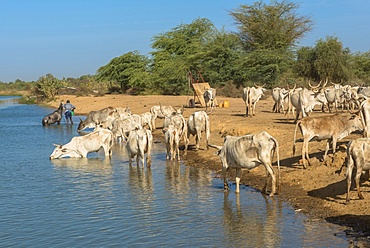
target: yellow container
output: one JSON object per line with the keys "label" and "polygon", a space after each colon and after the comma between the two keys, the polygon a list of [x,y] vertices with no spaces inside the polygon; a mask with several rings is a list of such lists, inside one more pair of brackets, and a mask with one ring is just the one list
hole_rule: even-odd
{"label": "yellow container", "polygon": [[223,106],[224,108],[228,108],[229,106],[229,101],[228,100],[224,100],[223,102]]}

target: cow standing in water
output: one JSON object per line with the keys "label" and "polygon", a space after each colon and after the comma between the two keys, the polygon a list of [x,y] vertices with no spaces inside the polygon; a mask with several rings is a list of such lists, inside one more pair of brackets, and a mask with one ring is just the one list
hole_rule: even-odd
{"label": "cow standing in water", "polygon": [[63,104],[62,102],[59,106],[59,108],[52,113],[45,116],[42,121],[42,125],[45,126],[50,126],[52,124],[57,123],[59,126],[62,119],[63,108]]}
{"label": "cow standing in water", "polygon": [[[222,173],[224,181],[224,190],[230,189],[227,182],[226,173],[230,167],[236,169],[236,193],[240,193],[239,185],[242,172],[242,169],[252,169],[262,164],[264,165],[268,176],[271,176],[272,184],[271,193],[268,195],[273,196],[276,192],[276,183],[278,186],[278,194],[280,190],[279,183],[280,185],[280,173],[279,150],[279,146],[277,140],[266,132],[260,132],[262,133],[240,136],[227,136],[225,137],[223,146],[211,145],[208,146],[219,149],[218,156],[220,157],[222,164]],[[272,160],[276,150],[277,155],[278,175],[277,180],[272,165]],[[268,179],[262,191],[267,193]]]}
{"label": "cow standing in water", "polygon": [[56,147],[53,152],[50,156],[50,159],[55,159],[67,157],[87,157],[87,154],[91,152],[96,152],[103,148],[105,153],[105,157],[107,158],[112,156],[112,152],[111,148],[113,144],[113,135],[111,131],[106,129],[100,129],[98,130],[86,135],[73,137],[70,142],[64,145],[55,145]]}

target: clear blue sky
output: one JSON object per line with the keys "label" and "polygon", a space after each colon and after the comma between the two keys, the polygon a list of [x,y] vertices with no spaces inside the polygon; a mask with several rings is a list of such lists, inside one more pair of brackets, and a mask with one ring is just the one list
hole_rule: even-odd
{"label": "clear blue sky", "polygon": [[[219,28],[224,27],[229,31],[235,31],[235,24],[228,12],[237,8],[242,4],[250,5],[256,1],[244,0],[156,0],[16,0],[0,0],[0,82],[12,82],[18,79],[26,81],[36,81],[39,77],[50,73],[60,79],[64,77],[78,77],[88,74],[94,75],[99,67],[105,65],[112,59],[130,51],[138,50],[141,54],[146,55],[151,51],[151,45],[153,36],[166,32],[181,24],[188,24],[197,18],[208,18]],[[301,0],[298,13],[302,15],[309,15],[314,22],[313,30],[301,41],[300,45],[309,46],[314,46],[317,40],[324,39],[328,36],[336,36],[347,47],[353,52],[365,52],[370,50],[370,0]]]}

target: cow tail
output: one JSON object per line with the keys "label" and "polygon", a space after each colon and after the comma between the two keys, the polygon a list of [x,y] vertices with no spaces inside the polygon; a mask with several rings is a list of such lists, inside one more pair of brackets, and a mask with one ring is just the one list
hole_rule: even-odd
{"label": "cow tail", "polygon": [[271,137],[273,140],[275,144],[276,149],[275,147],[275,149],[277,158],[277,165],[278,169],[277,176],[277,189],[278,187],[277,193],[280,194],[281,194],[281,182],[280,173],[281,175],[280,170],[280,161],[279,150],[279,146],[278,142],[275,138]]}
{"label": "cow tail", "polygon": [[206,117],[205,119],[206,135],[207,148],[208,150],[208,144],[210,137],[210,126],[209,117]]}
{"label": "cow tail", "polygon": [[299,125],[301,122],[302,121],[298,121],[296,124],[294,135],[293,146],[293,156],[295,156],[296,146],[296,137],[297,129]]}

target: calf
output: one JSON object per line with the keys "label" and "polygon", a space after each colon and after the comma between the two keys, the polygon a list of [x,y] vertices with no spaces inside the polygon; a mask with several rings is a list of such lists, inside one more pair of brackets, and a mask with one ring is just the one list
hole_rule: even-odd
{"label": "calf", "polygon": [[139,166],[141,159],[141,163],[144,168],[144,164],[145,154],[147,154],[146,159],[147,168],[151,166],[151,152],[153,141],[153,137],[151,131],[146,129],[136,129],[134,130],[130,131],[129,135],[127,138],[126,149],[129,159],[129,163],[131,166],[132,162],[132,158],[136,157],[137,166]]}
{"label": "calf", "polygon": [[53,152],[50,156],[50,159],[55,159],[67,157],[87,157],[87,154],[91,152],[96,152],[103,148],[105,153],[105,157],[111,157],[112,153],[111,148],[113,144],[113,135],[111,131],[106,129],[100,129],[89,134],[82,136],[73,137],[70,142],[64,145],[55,145],[56,147]]}
{"label": "calf", "polygon": [[212,88],[206,89],[203,95],[204,100],[205,100],[206,110],[206,112],[209,106],[211,108],[211,112],[216,106],[216,89]]}
{"label": "calf", "polygon": [[355,181],[357,190],[358,197],[363,200],[364,198],[360,190],[360,178],[363,170],[364,171],[370,170],[370,138],[359,138],[349,142],[347,149],[347,170],[346,174],[347,180],[347,189],[346,202],[349,203],[350,199],[349,194],[351,185],[353,168],[356,167]]}
{"label": "calf", "polygon": [[177,160],[180,161],[179,149],[179,145],[180,137],[178,128],[177,128],[173,125],[169,125],[168,127],[164,129],[165,133],[164,132],[164,137],[166,148],[167,153],[166,154],[166,159],[170,159],[172,161],[175,159],[177,154]]}
{"label": "calf", "polygon": [[295,129],[293,147],[293,157],[295,153],[296,133],[299,126],[301,132],[303,136],[302,159],[303,167],[307,169],[306,158],[309,164],[308,145],[309,141],[314,138],[319,141],[323,140],[327,140],[326,148],[325,153],[323,158],[325,159],[329,149],[330,142],[332,142],[333,155],[335,153],[337,141],[344,138],[353,132],[359,130],[363,131],[363,126],[360,118],[357,114],[349,115],[341,115],[337,114],[333,115],[316,117],[310,117],[308,116],[303,118],[297,122]]}
{"label": "calf", "polygon": [[[273,196],[276,192],[276,186],[278,181],[278,188],[280,192],[280,173],[279,150],[279,146],[277,140],[266,132],[262,132],[258,134],[247,135],[236,137],[238,136],[227,136],[225,137],[223,146],[209,145],[210,146],[219,149],[218,154],[222,163],[222,173],[224,181],[224,189],[228,191],[228,185],[226,177],[226,173],[229,167],[236,169],[236,193],[239,193],[239,185],[242,172],[242,169],[252,169],[262,164],[264,165],[267,173],[271,177],[272,183],[272,188],[270,196]],[[278,179],[277,181],[272,165],[272,160],[276,150],[277,155],[278,175]],[[262,191],[267,193],[268,179]]]}

